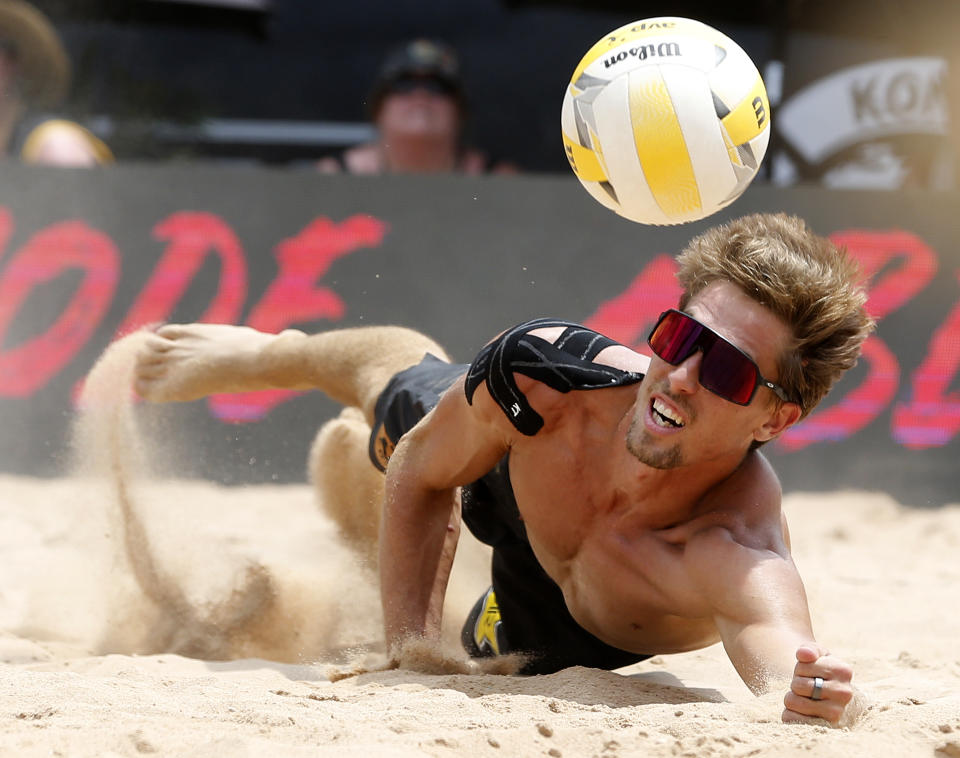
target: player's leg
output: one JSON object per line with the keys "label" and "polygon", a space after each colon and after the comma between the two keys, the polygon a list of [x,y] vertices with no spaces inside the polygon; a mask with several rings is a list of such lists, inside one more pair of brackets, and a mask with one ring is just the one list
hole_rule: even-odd
{"label": "player's leg", "polygon": [[135,378],[135,388],[142,397],[155,402],[189,401],[215,393],[275,389],[319,389],[343,405],[359,407],[370,424],[377,397],[395,373],[419,362],[428,351],[445,360],[445,352],[431,339],[413,330],[397,326],[367,327],[328,331],[309,336],[297,330],[288,330],[275,335],[240,326],[203,324],[164,325],[147,339],[138,357]]}
{"label": "player's leg", "polygon": [[376,565],[379,527],[383,496],[384,476],[371,463],[368,452],[370,428],[358,409],[348,407],[336,418],[329,421],[320,429],[311,448],[308,463],[308,475],[315,489],[318,504],[338,526],[345,540],[365,558],[371,566]]}

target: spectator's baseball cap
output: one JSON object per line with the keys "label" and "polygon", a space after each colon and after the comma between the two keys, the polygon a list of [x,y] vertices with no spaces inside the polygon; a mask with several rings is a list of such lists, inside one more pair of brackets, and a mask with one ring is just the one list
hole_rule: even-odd
{"label": "spectator's baseball cap", "polygon": [[368,104],[372,114],[376,115],[384,97],[391,92],[407,91],[417,85],[425,85],[454,98],[462,109],[465,104],[458,57],[451,47],[438,41],[426,39],[415,39],[392,51],[385,59],[378,73]]}
{"label": "spectator's baseball cap", "polygon": [[49,20],[34,6],[21,0],[0,0],[0,48],[9,52],[17,62],[20,92],[29,104],[42,107],[55,105],[62,100],[68,90],[71,73],[68,55],[55,29]]}

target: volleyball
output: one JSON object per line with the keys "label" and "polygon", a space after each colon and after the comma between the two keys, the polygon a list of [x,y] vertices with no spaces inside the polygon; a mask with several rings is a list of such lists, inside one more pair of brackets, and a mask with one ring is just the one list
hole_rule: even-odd
{"label": "volleyball", "polygon": [[561,110],[562,139],[569,163],[580,182],[598,202],[626,218],[643,224],[666,225],[696,221],[719,211],[740,196],[758,172],[770,137],[770,108],[763,80],[749,56],[730,38],[702,22],[678,17],[662,17],[637,21],[618,28],[595,43],[577,65],[567,87]]}

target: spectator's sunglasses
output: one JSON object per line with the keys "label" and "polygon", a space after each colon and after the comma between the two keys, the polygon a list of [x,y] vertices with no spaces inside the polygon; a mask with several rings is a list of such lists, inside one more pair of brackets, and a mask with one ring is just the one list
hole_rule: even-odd
{"label": "spectator's sunglasses", "polygon": [[431,75],[405,74],[394,80],[389,87],[389,92],[395,94],[408,94],[416,90],[423,90],[432,94],[452,97],[455,93],[455,86],[449,82]]}
{"label": "spectator's sunglasses", "polygon": [[785,402],[793,402],[784,388],[764,378],[754,360],[732,343],[689,315],[674,309],[663,312],[648,339],[649,346],[658,357],[672,365],[680,365],[698,350],[703,353],[699,373],[699,383],[707,390],[733,403],[744,406],[749,405],[760,385],[767,387]]}

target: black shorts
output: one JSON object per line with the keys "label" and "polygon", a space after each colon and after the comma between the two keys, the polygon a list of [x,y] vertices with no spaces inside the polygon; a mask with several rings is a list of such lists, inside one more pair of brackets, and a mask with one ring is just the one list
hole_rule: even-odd
{"label": "black shorts", "polygon": [[[562,592],[539,564],[530,547],[509,479],[509,456],[504,457],[485,477],[461,489],[463,522],[479,540],[493,547],[490,589],[478,601],[467,618],[460,638],[469,655],[479,657],[518,652],[529,657],[520,673],[531,674],[551,673],[575,665],[606,669],[619,668],[650,657],[611,647],[580,627],[567,610]],[[369,446],[370,461],[383,471],[400,437],[434,407],[443,393],[468,370],[468,365],[447,363],[429,354],[419,364],[396,374],[378,399]]]}
{"label": "black shorts", "polygon": [[581,627],[568,611],[561,589],[547,574],[537,560],[527,539],[509,480],[509,458],[503,458],[494,469],[480,480],[462,488],[462,520],[477,538],[493,547],[491,571],[492,586],[475,604],[462,628],[461,641],[469,655],[479,657],[518,652],[528,657],[521,670],[525,674],[547,674],[573,666],[581,666],[611,670],[641,661],[651,656],[621,650],[605,643]]}
{"label": "black shorts", "polygon": [[469,367],[465,364],[451,364],[427,353],[419,364],[399,372],[391,379],[377,400],[374,413],[374,421],[368,449],[371,462],[381,471],[385,471],[388,460],[401,436],[408,431],[436,405],[442,395],[458,378],[466,373]]}

